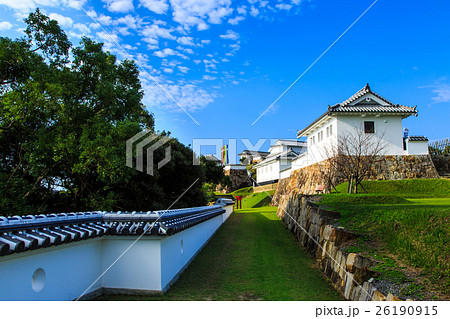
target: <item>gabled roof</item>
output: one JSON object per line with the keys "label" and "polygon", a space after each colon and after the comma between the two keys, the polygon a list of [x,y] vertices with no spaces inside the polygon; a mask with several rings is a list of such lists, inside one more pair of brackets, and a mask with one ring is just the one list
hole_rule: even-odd
{"label": "gabled roof", "polygon": [[210,155],[204,155],[205,159],[209,161],[220,162],[221,162],[220,160],[216,158],[213,154],[208,154]]}
{"label": "gabled roof", "polygon": [[256,156],[254,155],[267,156],[269,153],[270,152],[260,151],[244,150],[242,153],[238,154],[238,156],[249,155],[251,155]]}
{"label": "gabled roof", "polygon": [[273,145],[279,145],[296,146],[305,146],[306,142],[302,141],[291,140],[279,139],[278,139],[276,143]]}
{"label": "gabled roof", "polygon": [[327,117],[338,114],[349,114],[374,113],[378,114],[382,113],[387,114],[397,114],[406,117],[413,115],[417,116],[418,111],[417,111],[416,107],[410,107],[398,104],[395,104],[382,96],[371,90],[371,89],[368,83],[367,85],[354,94],[342,103],[338,103],[332,106],[328,106],[328,110],[317,119],[305,128],[297,133],[297,139],[302,136],[319,122],[327,119]]}
{"label": "gabled roof", "polygon": [[[416,107],[410,107],[398,104],[393,103],[375,92],[373,92],[368,84],[353,95],[348,99],[341,103],[336,104],[328,107],[328,111],[332,113],[345,112],[354,112],[361,113],[359,112],[380,113],[403,113],[416,114],[417,112]],[[361,101],[360,99],[365,96],[370,94],[374,96],[383,102],[385,102],[381,104],[371,99],[370,97],[368,101],[365,100]]]}
{"label": "gabled roof", "polygon": [[285,150],[285,151],[267,156],[263,161],[259,163],[254,166],[256,168],[263,166],[264,166],[269,163],[280,159],[290,160],[295,158],[298,157],[299,154],[289,148],[290,149]]}

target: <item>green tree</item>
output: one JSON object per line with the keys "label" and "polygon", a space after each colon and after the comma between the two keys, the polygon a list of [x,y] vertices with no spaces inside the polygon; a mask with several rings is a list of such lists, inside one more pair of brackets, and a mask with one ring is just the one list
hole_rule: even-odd
{"label": "green tree", "polygon": [[[0,38],[0,202],[3,214],[42,212],[101,210],[146,210],[166,208],[199,177],[199,182],[191,188],[188,194],[177,202],[177,207],[205,204],[205,196],[201,189],[204,177],[203,168],[192,166],[192,150],[171,137],[172,161],[153,176],[126,167],[125,145],[127,140],[144,129],[154,131],[154,118],[142,102],[143,96],[138,70],[134,62],[129,60],[117,61],[115,56],[103,50],[103,45],[84,37],[78,47],[72,47],[65,34],[54,20],[50,20],[38,10],[25,19],[27,25],[26,36],[21,39]],[[155,160],[164,158],[163,150],[157,150]],[[73,57],[70,62],[68,53],[71,48]]]}

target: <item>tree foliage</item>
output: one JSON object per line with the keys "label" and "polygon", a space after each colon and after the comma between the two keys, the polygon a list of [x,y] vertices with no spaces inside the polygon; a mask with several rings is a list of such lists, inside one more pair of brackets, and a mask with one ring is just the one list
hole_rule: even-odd
{"label": "tree foliage", "polygon": [[[192,165],[192,150],[171,137],[172,161],[162,168],[153,176],[126,167],[125,145],[127,140],[144,129],[154,131],[154,115],[147,111],[143,103],[143,93],[136,64],[129,60],[118,61],[115,56],[103,50],[103,44],[95,42],[88,38],[82,38],[79,46],[73,47],[57,23],[37,10],[24,20],[28,26],[22,39],[0,38],[0,203],[2,214],[98,210],[146,210],[166,208],[198,178],[198,182],[176,203],[178,207],[205,204],[205,197],[201,189],[204,177],[203,167]],[[164,158],[163,150],[156,150],[155,160]]]}

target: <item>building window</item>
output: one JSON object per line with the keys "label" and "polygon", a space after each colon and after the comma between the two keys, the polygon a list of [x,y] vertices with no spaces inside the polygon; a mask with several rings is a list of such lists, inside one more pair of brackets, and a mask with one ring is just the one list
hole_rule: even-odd
{"label": "building window", "polygon": [[332,126],[331,124],[329,127],[329,135],[332,136],[333,135]]}
{"label": "building window", "polygon": [[375,133],[374,124],[374,122],[372,121],[364,121],[364,132],[367,133]]}
{"label": "building window", "polygon": [[321,142],[323,139],[323,131],[320,131],[318,134],[318,142]]}
{"label": "building window", "polygon": [[327,127],[326,130],[326,137],[328,138],[330,134],[329,133],[330,127]]}

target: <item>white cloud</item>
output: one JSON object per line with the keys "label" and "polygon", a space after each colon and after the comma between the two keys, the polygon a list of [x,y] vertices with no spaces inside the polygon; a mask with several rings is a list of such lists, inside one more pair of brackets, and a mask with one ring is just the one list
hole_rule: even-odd
{"label": "white cloud", "polygon": [[178,66],[178,70],[179,68],[180,72],[185,73],[187,73],[190,69],[184,66]]}
{"label": "white cloud", "polygon": [[127,27],[120,27],[116,29],[117,32],[124,36],[130,35],[131,33],[129,32]]}
{"label": "white cloud", "polygon": [[229,7],[221,7],[214,10],[208,14],[209,16],[208,22],[215,24],[219,24],[222,22],[222,18],[229,15],[233,12],[233,9]]}
{"label": "white cloud", "polygon": [[279,9],[281,10],[285,10],[289,11],[292,7],[292,5],[288,4],[278,4],[274,5]]}
{"label": "white cloud", "polygon": [[214,24],[220,24],[223,18],[230,14],[234,11],[231,7],[231,0],[170,0],[170,4],[173,11],[173,20],[187,27],[197,26],[197,30],[204,30],[208,28],[206,20]]}
{"label": "white cloud", "polygon": [[245,17],[241,16],[237,16],[234,18],[232,18],[228,20],[228,24],[229,23],[233,25],[236,25],[241,21],[245,20]]}
{"label": "white cloud", "polygon": [[432,92],[436,94],[436,96],[431,97],[432,103],[443,103],[450,102],[450,85],[447,81],[446,77],[441,78],[436,81],[435,80],[435,84],[418,87],[421,88],[432,88]]}
{"label": "white cloud", "polygon": [[[208,92],[204,89],[197,87],[196,85],[183,83],[169,84],[165,81],[160,81],[161,85],[178,103],[183,108],[189,112],[192,112],[203,108],[214,101],[215,95]],[[153,82],[146,80],[143,85],[145,93],[144,102],[148,107],[158,107],[164,109],[168,109],[175,112],[184,112],[177,104],[176,105],[170,97]]]}
{"label": "white cloud", "polygon": [[254,17],[255,17],[259,15],[259,10],[253,6],[252,6],[250,10],[250,14]]}
{"label": "white cloud", "polygon": [[175,40],[176,38],[173,34],[172,36],[173,29],[169,28],[169,29],[161,27],[157,24],[153,24],[153,25],[145,27],[141,32],[142,33],[140,34],[144,36],[143,40],[148,43],[153,45],[157,45],[158,43],[158,39],[161,38],[172,40]]}
{"label": "white cloud", "polygon": [[103,41],[105,43],[120,42],[120,38],[117,35],[109,33],[109,34],[103,31],[99,32],[96,33],[97,37]]}
{"label": "white cloud", "polygon": [[135,10],[134,9],[133,2],[133,0],[101,0],[107,4],[107,9],[112,12],[119,12],[124,13]]}
{"label": "white cloud", "polygon": [[201,40],[202,45],[203,44],[206,44],[207,45],[211,43],[211,41],[209,40]]}
{"label": "white cloud", "polygon": [[6,21],[2,21],[1,23],[0,21],[0,30],[8,30],[12,28],[13,26],[10,22]]}
{"label": "white cloud", "polygon": [[173,69],[168,68],[164,68],[163,71],[167,73],[173,73]]}
{"label": "white cloud", "polygon": [[158,14],[162,14],[166,13],[169,7],[169,6],[166,0],[140,0],[140,4],[150,10]]}
{"label": "white cloud", "polygon": [[243,7],[238,7],[237,10],[238,13],[242,15],[246,15],[247,14],[247,10],[245,6],[241,6]]}
{"label": "white cloud", "polygon": [[105,14],[100,14],[95,20],[99,22],[100,24],[105,25],[109,25],[113,24],[113,19],[109,16],[103,15]]}
{"label": "white cloud", "polygon": [[127,27],[133,29],[137,29],[142,23],[142,19],[138,17],[135,17],[129,14],[125,16],[118,19],[117,18],[117,23],[126,25]]}
{"label": "white cloud", "polygon": [[74,26],[74,28],[78,29],[80,31],[85,34],[89,34],[91,31],[89,27],[85,25],[80,23],[76,23]]}
{"label": "white cloud", "polygon": [[216,77],[208,75],[203,75],[202,78],[204,80],[215,80],[216,78]]}
{"label": "white cloud", "polygon": [[177,42],[183,45],[194,46],[195,44],[192,37],[181,37],[177,39]]}
{"label": "white cloud", "polygon": [[123,44],[122,47],[127,50],[137,50],[137,47],[129,45],[130,44]]}
{"label": "white cloud", "polygon": [[160,57],[160,58],[164,58],[168,56],[184,56],[177,51],[173,50],[169,48],[166,48],[160,51],[155,52],[154,55]]}
{"label": "white cloud", "polygon": [[49,18],[58,22],[58,24],[64,27],[72,27],[73,23],[73,20],[69,17],[64,16],[56,13],[51,13],[50,15],[49,13]]}
{"label": "white cloud", "polygon": [[239,38],[239,34],[231,30],[228,30],[226,34],[224,35],[220,35],[220,38],[225,39],[233,40],[237,40]]}
{"label": "white cloud", "polygon": [[[38,7],[47,6],[51,7],[66,6],[79,10],[80,8],[77,3],[73,0],[0,0],[0,5],[5,5],[13,9],[29,12]],[[77,0],[80,5],[84,5],[87,0]]]}

